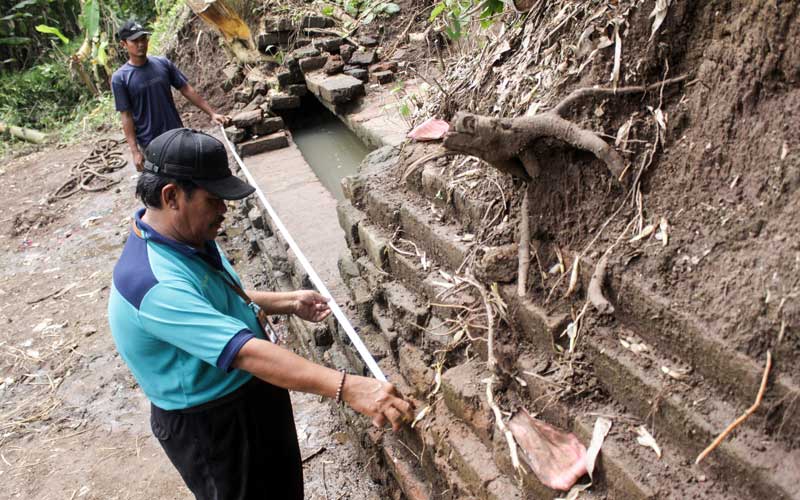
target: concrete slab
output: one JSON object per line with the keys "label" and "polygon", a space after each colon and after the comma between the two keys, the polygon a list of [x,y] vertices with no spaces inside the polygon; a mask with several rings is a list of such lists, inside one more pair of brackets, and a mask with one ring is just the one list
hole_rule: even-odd
{"label": "concrete slab", "polygon": [[289,146],[279,150],[267,152],[246,158],[245,163],[263,192],[309,261],[340,305],[348,298],[347,290],[341,281],[337,265],[338,255],[347,250],[343,232],[338,222],[335,198],[320,182],[294,143],[290,141]]}
{"label": "concrete slab", "polygon": [[365,94],[364,83],[357,79],[347,75],[341,74],[329,76],[321,72],[314,72],[305,74],[306,83],[310,91],[321,98],[323,103],[334,104],[340,104],[352,101],[355,98]]}

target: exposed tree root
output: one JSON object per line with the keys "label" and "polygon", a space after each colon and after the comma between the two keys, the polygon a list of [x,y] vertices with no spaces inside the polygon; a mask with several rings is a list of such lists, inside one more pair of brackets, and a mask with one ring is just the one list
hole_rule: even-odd
{"label": "exposed tree root", "polygon": [[613,314],[615,310],[613,306],[605,297],[602,291],[602,287],[605,280],[608,259],[608,255],[604,254],[597,264],[588,286],[587,297],[599,314]]}
{"label": "exposed tree root", "polygon": [[[626,169],[622,157],[593,131],[581,128],[577,124],[562,117],[575,103],[588,97],[625,95],[646,92],[684,81],[688,77],[684,75],[645,86],[634,86],[615,88],[597,88],[593,87],[576,89],[551,110],[534,116],[508,119],[490,117],[461,112],[455,116],[451,130],[445,137],[443,145],[446,150],[475,156],[482,159],[497,169],[528,182],[540,175],[540,165],[533,144],[536,139],[548,137],[563,141],[577,148],[591,152],[599,159],[603,161],[615,179],[621,181]],[[529,250],[528,192],[526,187],[519,229],[520,236],[518,278],[518,296],[525,296],[530,259]],[[588,293],[592,303],[600,313],[613,313],[614,309],[602,294],[602,282],[605,271],[605,259],[601,259],[591,281]],[[418,167],[419,161],[407,170],[404,179]],[[432,158],[424,157],[426,161]]]}
{"label": "exposed tree root", "polygon": [[583,129],[573,122],[562,117],[568,109],[581,99],[598,96],[611,96],[641,93],[684,81],[686,75],[643,86],[635,86],[616,88],[583,88],[575,90],[550,111],[533,116],[507,119],[489,117],[460,112],[455,116],[452,131],[445,137],[444,145],[447,149],[479,157],[498,169],[527,181],[538,176],[539,168],[536,152],[532,147],[535,140],[544,137],[556,138],[580,149],[588,151],[604,162],[614,177],[619,179],[624,170],[623,160],[616,151],[591,130]]}
{"label": "exposed tree root", "polygon": [[750,408],[727,427],[722,432],[704,451],[700,453],[696,459],[695,464],[699,464],[703,460],[715,449],[719,446],[726,437],[737,427],[750,417],[758,408],[761,404],[768,380],[772,362],[771,352],[767,350],[767,356],[765,368],[762,378],[761,384],[754,403]]}

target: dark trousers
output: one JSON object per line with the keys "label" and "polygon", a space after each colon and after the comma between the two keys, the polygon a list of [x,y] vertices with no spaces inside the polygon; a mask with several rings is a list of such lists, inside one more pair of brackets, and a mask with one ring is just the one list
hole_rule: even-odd
{"label": "dark trousers", "polygon": [[190,409],[167,411],[151,405],[151,426],[154,434],[189,488],[198,500],[303,500],[303,473],[290,399],[289,392],[255,378],[231,394],[218,400]]}

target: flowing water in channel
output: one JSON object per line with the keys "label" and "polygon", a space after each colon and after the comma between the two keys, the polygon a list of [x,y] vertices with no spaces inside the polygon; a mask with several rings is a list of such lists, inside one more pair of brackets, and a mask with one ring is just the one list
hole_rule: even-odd
{"label": "flowing water in channel", "polygon": [[292,130],[293,139],[305,159],[325,187],[339,200],[344,199],[340,183],[341,178],[358,173],[359,164],[370,150],[337,118],[332,113],[318,113],[313,125],[306,126]]}

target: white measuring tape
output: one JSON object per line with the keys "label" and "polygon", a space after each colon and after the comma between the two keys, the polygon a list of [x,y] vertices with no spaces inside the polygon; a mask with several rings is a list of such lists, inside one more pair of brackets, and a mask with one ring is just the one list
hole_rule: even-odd
{"label": "white measuring tape", "polygon": [[268,201],[266,197],[228,139],[223,126],[219,127],[226,144],[248,181],[255,189],[256,193],[275,225],[286,241],[319,293],[329,299],[328,304],[334,316],[338,321],[375,378],[382,381],[387,381],[386,377],[367,348],[318,275],[306,258]]}

